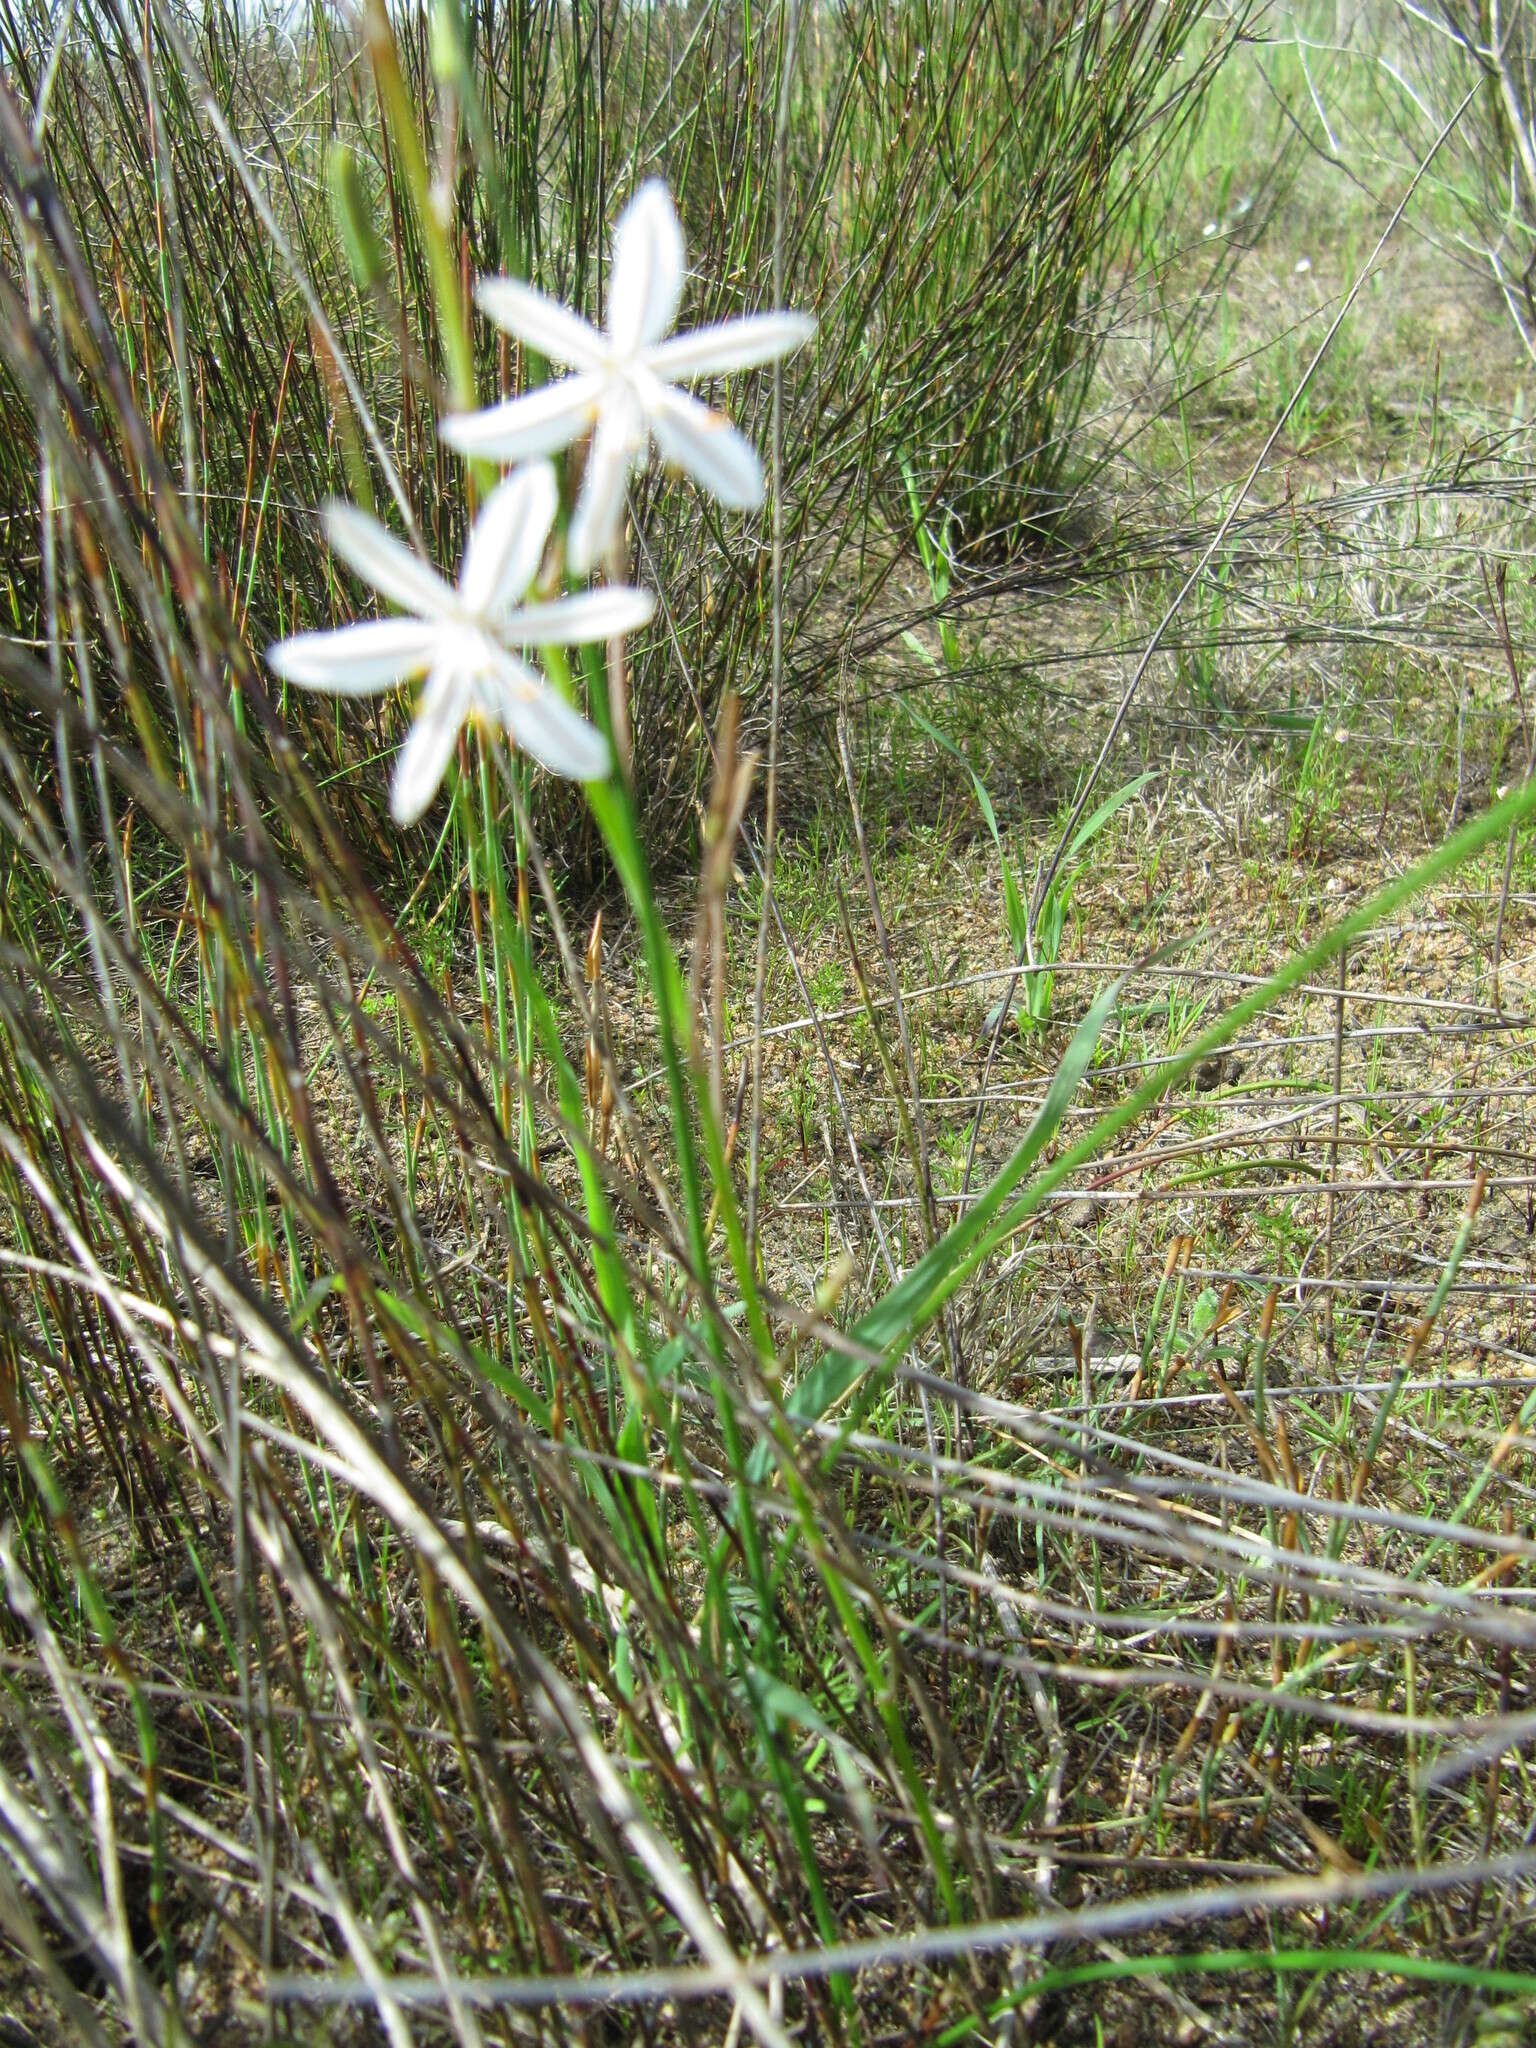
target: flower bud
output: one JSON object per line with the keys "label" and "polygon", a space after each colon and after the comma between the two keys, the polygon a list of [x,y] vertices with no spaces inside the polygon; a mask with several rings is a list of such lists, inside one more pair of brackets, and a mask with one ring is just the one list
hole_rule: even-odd
{"label": "flower bud", "polygon": [[457,0],[438,0],[432,9],[429,32],[432,69],[439,83],[456,88],[461,86],[469,71],[463,15]]}
{"label": "flower bud", "polygon": [[603,914],[600,907],[594,920],[586,951],[585,970],[588,987],[595,987],[601,978]]}
{"label": "flower bud", "polygon": [[385,274],[385,256],[372,222],[370,209],[356,160],[348,146],[333,142],[327,152],[326,169],[332,209],[351,274],[359,289],[367,293],[376,287]]}

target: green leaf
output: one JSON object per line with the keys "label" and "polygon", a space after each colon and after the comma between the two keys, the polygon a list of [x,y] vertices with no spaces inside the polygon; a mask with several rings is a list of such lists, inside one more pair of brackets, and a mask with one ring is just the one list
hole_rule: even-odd
{"label": "green leaf", "polygon": [[1149,770],[1124,785],[1103,802],[1080,826],[1069,847],[1067,858],[1072,859],[1090,843],[1117,812],[1154,778],[1155,771]]}
{"label": "green leaf", "polygon": [[1198,1296],[1191,1309],[1191,1325],[1196,1336],[1203,1336],[1215,1319],[1219,1306],[1220,1297],[1215,1289],[1207,1287]]}
{"label": "green leaf", "polygon": [[1027,920],[1024,902],[1009,862],[1000,852],[1005,910],[1011,946],[1016,958],[1024,955],[1027,939]]}
{"label": "green leaf", "polygon": [[905,629],[901,636],[904,643],[935,673],[941,673],[940,665],[937,659],[911,629]]}
{"label": "green leaf", "polygon": [[[1310,947],[1293,955],[1274,975],[1220,1015],[1208,1029],[1160,1067],[1070,1146],[1006,1210],[990,1188],[983,1201],[997,1220],[980,1236],[971,1228],[978,1210],[969,1211],[913,1270],[857,1326],[853,1334],[864,1343],[907,1343],[930,1320],[973,1271],[1020,1227],[1049,1194],[1098,1157],[1114,1139],[1277,1000],[1316,975],[1342,951],[1356,944],[1373,926],[1529,816],[1536,807],[1536,779],[1464,827],[1410,871],[1392,880],[1362,907],[1339,922]],[[927,1268],[932,1268],[930,1291],[921,1302],[911,1298],[911,1282]],[[1016,1155],[1000,1177],[1017,1186]],[[900,1296],[901,1315],[893,1315],[891,1306]]]}
{"label": "green leaf", "polygon": [[952,2048],[1027,1999],[1043,1998],[1102,1984],[1126,1984],[1135,1979],[1250,1973],[1262,1980],[1279,1975],[1368,1974],[1526,1996],[1536,1995],[1536,1976],[1412,1953],[1359,1950],[1254,1949],[1129,1956],[1046,1971],[1032,1976],[995,2003],[985,2016],[968,2015],[938,2036],[938,2048]]}
{"label": "green leaf", "polygon": [[[953,1227],[858,1323],[850,1335],[863,1352],[893,1357],[932,1314],[932,1304],[945,1298],[947,1278],[975,1242],[983,1236],[1008,1196],[1050,1143],[1088,1067],[1102,1029],[1114,1007],[1122,982],[1117,980],[1102,991],[1078,1027],[1031,1127],[999,1174]],[[790,1418],[817,1421],[838,1403],[869,1369],[869,1359],[828,1352],[799,1382],[785,1405]],[[772,1470],[772,1452],[767,1444],[758,1444],[748,1470],[754,1483],[764,1483]]]}
{"label": "green leaf", "polygon": [[[1026,915],[1023,897],[1007,855],[991,798],[986,786],[963,752],[930,719],[904,698],[901,703],[907,714],[924,732],[958,761],[970,777],[980,810],[991,834],[1000,862],[1005,909],[1010,940],[1016,957],[1025,951]],[[933,667],[933,657],[920,649]]]}
{"label": "green leaf", "polygon": [[[1415,868],[1400,876],[1216,1019],[1208,1029],[1154,1072],[1046,1169],[1010,1205],[1010,1198],[1048,1144],[1091,1061],[1099,1035],[1118,997],[1123,978],[1103,990],[1078,1028],[1031,1129],[992,1184],[937,1243],[856,1323],[849,1337],[865,1356],[827,1355],[804,1376],[785,1405],[791,1418],[816,1421],[846,1395],[877,1359],[889,1361],[906,1348],[978,1266],[1015,1232],[1052,1191],[1099,1156],[1111,1141],[1280,997],[1308,979],[1387,916],[1536,810],[1535,779],[1456,833]],[[773,1463],[770,1448],[760,1443],[751,1463],[751,1478],[765,1482]]]}
{"label": "green leaf", "polygon": [[748,1661],[740,1674],[764,1721],[774,1730],[781,1726],[798,1727],[827,1739],[838,1740],[836,1734],[810,1700],[797,1690],[768,1672],[756,1663]]}

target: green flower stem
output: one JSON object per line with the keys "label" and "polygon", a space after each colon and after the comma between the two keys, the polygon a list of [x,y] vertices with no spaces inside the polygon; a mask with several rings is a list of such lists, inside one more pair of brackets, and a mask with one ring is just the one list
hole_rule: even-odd
{"label": "green flower stem", "polygon": [[[710,1268],[708,1223],[694,1137],[693,1115],[695,1107],[752,1343],[764,1376],[771,1378],[775,1350],[741,1226],[724,1143],[709,1097],[689,1057],[692,1038],[685,985],[657,906],[632,796],[621,771],[588,788],[589,800],[639,923],[654,997],[688,1229],[690,1258],[701,1286],[706,1283]],[[736,1424],[734,1401],[723,1377],[724,1345],[716,1318],[706,1316],[705,1341],[717,1365],[711,1383],[737,1490],[738,1530],[751,1578],[762,1602],[768,1601],[768,1577],[750,1497],[749,1466]],[[615,732],[601,651],[590,646],[582,651],[592,710],[611,746]],[[763,1605],[765,1623],[772,1607]]]}

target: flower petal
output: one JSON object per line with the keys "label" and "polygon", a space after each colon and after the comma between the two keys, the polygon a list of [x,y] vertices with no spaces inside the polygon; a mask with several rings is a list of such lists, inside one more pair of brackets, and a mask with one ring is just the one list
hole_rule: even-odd
{"label": "flower petal", "polygon": [[500,718],[518,745],[552,772],[575,780],[590,781],[604,779],[611,770],[609,742],[529,666],[508,655],[498,667]]}
{"label": "flower petal", "polygon": [[459,600],[470,613],[493,616],[513,606],[534,578],[558,508],[559,492],[554,469],[546,459],[518,467],[492,492],[476,520],[465,549],[459,585]]}
{"label": "flower petal", "polygon": [[655,177],[642,185],[619,219],[614,234],[608,286],[607,329],[613,349],[622,357],[660,341],[674,323],[686,277],[682,232],[669,191],[663,180]]}
{"label": "flower petal", "polygon": [[390,809],[394,821],[403,828],[416,822],[430,805],[451,759],[469,702],[465,687],[455,671],[440,670],[433,673],[423,693],[412,728],[398,756],[391,789]]}
{"label": "flower petal", "polygon": [[553,454],[581,436],[591,427],[609,380],[597,372],[579,372],[484,410],[445,417],[439,423],[439,439],[465,456],[507,463]]}
{"label": "flower petal", "polygon": [[508,614],[500,624],[509,641],[524,646],[560,645],[572,647],[612,639],[643,628],[654,615],[656,600],[651,592],[620,585],[610,585],[551,602],[523,607]]}
{"label": "flower petal", "polygon": [[571,572],[578,577],[588,573],[610,546],[619,531],[624,511],[626,482],[631,469],[644,452],[648,438],[646,416],[629,385],[621,380],[614,387],[594,431],[581,491],[567,534],[567,561]]}
{"label": "flower petal", "polygon": [[724,506],[734,509],[757,509],[764,500],[764,475],[756,450],[722,415],[675,388],[660,385],[650,407],[651,431],[664,458],[689,474]]}
{"label": "flower petal", "polygon": [[305,688],[355,695],[379,692],[424,671],[441,649],[442,629],[431,621],[390,618],[356,623],[336,630],[304,633],[282,641],[267,651],[266,660],[275,673]]}
{"label": "flower petal", "polygon": [[325,535],[332,550],[360,576],[401,609],[431,618],[452,607],[453,593],[435,569],[369,514],[351,504],[333,501],[324,508]]}
{"label": "flower petal", "polygon": [[784,312],[763,314],[714,324],[668,338],[649,352],[646,364],[657,376],[674,381],[753,368],[770,362],[802,346],[815,336],[816,322],[804,314]]}
{"label": "flower petal", "polygon": [[551,361],[580,370],[596,369],[602,361],[604,344],[599,332],[576,313],[524,282],[506,277],[490,277],[481,279],[476,290],[476,302],[489,319]]}

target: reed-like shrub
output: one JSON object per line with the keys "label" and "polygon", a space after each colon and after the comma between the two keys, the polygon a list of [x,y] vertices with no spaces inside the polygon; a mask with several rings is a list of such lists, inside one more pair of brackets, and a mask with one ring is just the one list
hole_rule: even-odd
{"label": "reed-like shrub", "polygon": [[[421,533],[441,560],[463,539],[457,466],[435,443],[435,405],[447,374],[423,228],[379,114],[381,79],[398,76],[419,113],[419,148],[435,164],[463,279],[506,267],[596,313],[606,221],[643,176],[660,170],[678,190],[692,265],[691,314],[701,321],[769,303],[776,259],[794,297],[819,309],[819,347],[785,378],[783,429],[784,670],[789,701],[814,704],[911,528],[903,463],[960,548],[987,555],[1049,537],[1101,331],[1100,296],[1126,246],[1121,230],[1160,161],[1179,149],[1242,19],[1237,9],[1210,26],[1204,0],[1049,0],[747,9],[710,5],[575,12],[544,0],[466,10],[464,77],[435,62],[427,14],[408,11],[391,42],[339,30],[321,13],[281,18],[220,4],[183,18],[192,76],[151,17],[109,4],[81,11],[57,56],[42,152],[172,474],[193,458],[209,563],[230,584],[249,645],[331,619],[356,598],[325,558],[309,508],[349,484],[387,498],[376,451],[388,450]],[[770,532],[641,485],[636,506],[666,621],[636,653],[635,707],[643,802],[659,852],[690,843],[708,762],[700,731],[730,687],[761,717],[771,642]],[[376,774],[354,772],[399,733],[388,716],[347,708],[339,720],[300,712],[302,740],[350,833],[390,864],[374,830]],[[360,284],[326,199],[328,146],[349,146],[378,258]],[[0,51],[22,96],[35,96],[50,57],[53,10],[3,0]],[[0,466],[0,521],[25,533],[37,464],[23,409]],[[483,396],[516,382],[516,355],[478,322],[475,369]],[[13,607],[35,632],[42,592],[31,549],[12,549],[5,568]],[[766,449],[773,394],[761,374],[731,392],[732,408]],[[277,223],[293,263],[276,250],[262,210]],[[590,854],[573,815],[569,858]],[[172,344],[179,324],[186,372],[180,389]],[[349,392],[317,307],[356,385]]]}

